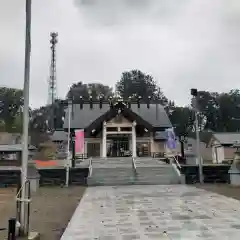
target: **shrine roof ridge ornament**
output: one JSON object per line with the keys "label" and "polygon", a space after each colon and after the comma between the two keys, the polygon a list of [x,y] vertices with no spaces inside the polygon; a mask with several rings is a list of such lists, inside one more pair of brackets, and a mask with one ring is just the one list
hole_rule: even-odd
{"label": "shrine roof ridge ornament", "polygon": [[149,96],[147,100],[139,96],[136,100],[136,98],[128,97],[127,99],[110,97],[107,99],[101,97],[98,99],[93,99],[91,95],[89,98],[83,98],[81,95],[79,98],[75,98],[71,99],[62,100],[61,99],[60,104],[67,106],[71,101],[71,104],[107,104],[111,103],[114,105],[119,104],[117,103],[122,103],[126,105],[129,104],[162,104],[162,101],[153,99]]}

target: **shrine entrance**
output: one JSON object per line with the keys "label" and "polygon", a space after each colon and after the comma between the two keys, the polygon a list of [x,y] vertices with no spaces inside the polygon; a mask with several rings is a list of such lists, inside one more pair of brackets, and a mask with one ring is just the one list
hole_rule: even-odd
{"label": "shrine entrance", "polygon": [[130,146],[129,141],[129,136],[122,135],[114,136],[109,135],[108,137],[107,150],[107,156],[110,157],[126,157],[131,156]]}

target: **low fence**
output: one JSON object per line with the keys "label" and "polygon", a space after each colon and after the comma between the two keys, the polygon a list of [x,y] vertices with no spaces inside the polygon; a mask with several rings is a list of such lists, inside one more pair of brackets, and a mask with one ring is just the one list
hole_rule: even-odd
{"label": "low fence", "polygon": [[7,166],[12,167],[21,166],[21,160],[7,160],[1,159],[0,162],[0,166]]}
{"label": "low fence", "polygon": [[[228,173],[229,169],[230,169],[230,165],[222,165],[219,164],[215,165],[203,165],[202,168],[203,171],[204,183],[230,183],[230,177]],[[185,175],[185,180],[186,184],[191,184],[198,183],[199,181],[199,169],[197,165],[181,165],[181,173]]]}
{"label": "low fence", "polygon": [[[230,177],[228,173],[229,169],[230,169],[230,165],[221,165],[203,165],[204,183],[230,183]],[[38,169],[40,186],[53,185],[64,185],[66,178],[66,170],[63,168],[53,168],[49,169]],[[16,186],[20,180],[20,170],[18,169],[14,170],[7,169],[3,170],[0,170],[0,187]],[[89,169],[87,168],[71,168],[69,178],[69,184],[72,185],[78,184],[79,185],[87,185],[87,180]],[[185,175],[185,180],[186,184],[193,184],[199,182],[199,171],[197,165],[181,165],[181,173]]]}
{"label": "low fence", "polygon": [[[40,177],[40,183],[39,181],[40,186],[53,185],[64,185],[66,181],[66,170],[64,169],[40,169],[38,170]],[[80,168],[72,168],[70,169],[69,178],[69,184],[73,185],[77,184],[78,185],[86,185],[87,181],[88,173],[89,170],[88,169]]]}
{"label": "low fence", "polygon": [[0,187],[17,186],[20,181],[21,177],[21,173],[19,169],[15,169],[17,170],[0,170]]}
{"label": "low fence", "polygon": [[[40,186],[54,185],[58,185],[60,186],[65,184],[66,176],[66,170],[63,168],[60,168],[56,169],[38,169],[39,177],[39,182]],[[2,187],[17,186],[20,180],[21,174],[20,170],[0,170],[0,187]],[[71,170],[70,168],[69,180],[69,184],[72,185],[85,185],[87,184],[88,168],[72,168]]]}

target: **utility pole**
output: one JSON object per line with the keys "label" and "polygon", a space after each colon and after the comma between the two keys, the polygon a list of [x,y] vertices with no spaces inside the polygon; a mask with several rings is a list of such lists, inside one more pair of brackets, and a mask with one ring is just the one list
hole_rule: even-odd
{"label": "utility pole", "polygon": [[199,131],[200,133],[199,123],[199,119],[198,121],[199,116],[198,103],[197,101],[198,91],[197,89],[191,89],[191,95],[193,96],[193,100],[192,102],[195,114],[195,123],[196,139],[196,143],[197,159],[199,171],[199,181],[202,185],[204,183],[203,176],[202,166],[202,162],[200,150],[200,138]]}
{"label": "utility pole", "polygon": [[23,121],[23,126],[22,147],[23,145],[22,154],[22,158],[21,181],[22,188],[21,195],[21,199],[20,224],[21,224],[20,228],[20,232],[24,235],[28,233],[27,224],[27,216],[26,212],[28,211],[26,204],[26,198],[27,200],[26,191],[27,193],[26,185],[27,179],[28,157],[28,136],[29,114],[29,101],[30,69],[31,42],[31,0],[26,0],[26,20],[25,43],[25,55],[24,78],[24,87],[23,91],[24,95]]}

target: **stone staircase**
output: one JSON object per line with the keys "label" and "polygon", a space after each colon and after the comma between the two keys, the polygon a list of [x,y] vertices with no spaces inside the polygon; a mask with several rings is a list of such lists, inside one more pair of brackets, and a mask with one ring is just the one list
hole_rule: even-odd
{"label": "stone staircase", "polygon": [[100,159],[93,159],[92,162],[92,173],[91,177],[88,177],[88,185],[91,186],[104,186],[125,185],[132,185],[134,182],[134,175],[132,167],[132,159],[130,158],[112,158],[102,159],[98,158]]}
{"label": "stone staircase", "polygon": [[135,184],[142,185],[158,185],[179,184],[180,182],[180,178],[177,173],[176,171],[171,164],[167,164],[156,159],[152,158],[138,158],[137,160],[136,158],[136,163],[137,175]]}
{"label": "stone staircase", "polygon": [[134,169],[132,163],[132,158],[109,158],[105,159],[97,158],[92,160],[92,175],[88,177],[88,186],[106,186],[129,185],[155,185],[178,184],[180,183],[180,179],[172,165],[167,164],[155,159],[151,158],[139,158],[135,159],[136,171]]}

